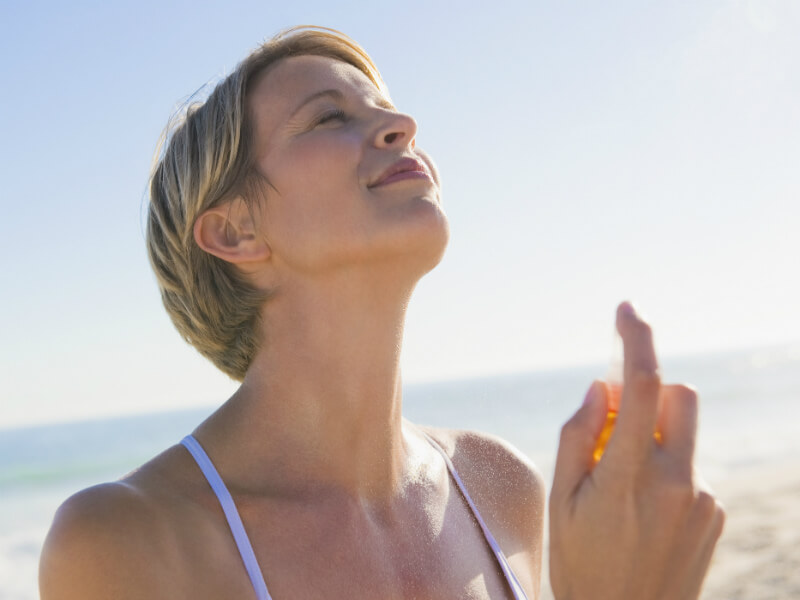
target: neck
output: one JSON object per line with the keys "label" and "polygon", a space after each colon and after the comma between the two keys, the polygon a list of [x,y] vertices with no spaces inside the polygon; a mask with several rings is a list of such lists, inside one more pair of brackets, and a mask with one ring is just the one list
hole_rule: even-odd
{"label": "neck", "polygon": [[[377,501],[395,496],[401,487],[407,463],[407,447],[402,433],[400,357],[406,308],[413,286],[403,288],[384,279],[386,285],[376,286],[374,273],[361,284],[352,277],[344,282],[314,282],[294,281],[268,301],[263,313],[263,344],[238,391],[198,432],[211,444],[218,443],[219,460],[226,461],[232,476],[243,485],[285,493],[332,487],[350,495]],[[223,452],[222,445],[236,444],[239,452]]]}

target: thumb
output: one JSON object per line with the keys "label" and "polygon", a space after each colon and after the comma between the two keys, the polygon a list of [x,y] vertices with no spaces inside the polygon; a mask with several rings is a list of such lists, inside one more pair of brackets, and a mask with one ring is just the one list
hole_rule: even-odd
{"label": "thumb", "polygon": [[582,406],[562,428],[557,456],[551,498],[564,500],[571,497],[577,490],[585,478],[592,470],[595,464],[593,455],[596,442],[605,422],[608,402],[605,383],[595,380],[589,389]]}

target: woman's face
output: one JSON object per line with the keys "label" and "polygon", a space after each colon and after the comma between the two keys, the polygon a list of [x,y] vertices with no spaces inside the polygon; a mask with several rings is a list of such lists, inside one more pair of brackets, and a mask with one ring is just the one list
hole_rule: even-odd
{"label": "woman's face", "polygon": [[427,262],[423,274],[439,261],[447,243],[448,225],[441,207],[439,177],[431,158],[415,147],[416,123],[410,116],[398,112],[365,75],[352,65],[326,57],[306,55],[281,59],[257,80],[249,98],[255,126],[255,154],[258,169],[269,181],[263,213],[262,229],[275,259],[297,270],[316,271],[402,260],[410,264]]}

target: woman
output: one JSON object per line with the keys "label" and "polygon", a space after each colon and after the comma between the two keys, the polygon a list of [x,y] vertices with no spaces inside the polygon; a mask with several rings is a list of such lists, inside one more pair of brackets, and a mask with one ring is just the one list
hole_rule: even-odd
{"label": "woman", "polygon": [[[483,434],[418,427],[402,418],[399,360],[406,306],[417,281],[439,262],[448,240],[448,224],[441,205],[439,177],[432,160],[415,145],[416,123],[395,109],[372,61],[353,41],[330,29],[300,28],[282,34],[256,50],[173,128],[152,174],[147,245],[165,305],[180,334],[223,371],[242,382],[235,394],[184,440],[119,481],[90,488],[69,499],[58,512],[42,554],[40,581],[42,600],[110,598],[537,598],[539,593],[545,499],[542,479],[526,458],[500,440]],[[626,350],[626,382],[618,427],[602,461],[595,466],[591,454],[606,415],[605,386],[594,384],[582,408],[564,428],[551,499],[551,581],[556,598],[696,598],[722,524],[722,513],[711,495],[698,490],[691,475],[697,397],[685,386],[660,386],[649,328],[626,303],[616,316]],[[657,425],[663,440],[652,440]]]}

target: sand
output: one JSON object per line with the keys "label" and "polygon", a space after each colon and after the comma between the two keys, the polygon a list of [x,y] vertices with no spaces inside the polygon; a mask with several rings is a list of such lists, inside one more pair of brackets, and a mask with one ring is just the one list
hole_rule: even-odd
{"label": "sand", "polygon": [[[726,508],[726,526],[719,542],[701,594],[702,600],[800,600],[800,457],[767,466],[747,468],[724,480],[712,482],[715,494]],[[545,571],[541,600],[553,599]]]}
{"label": "sand", "polygon": [[716,493],[725,506],[727,516],[725,530],[719,542],[704,588],[703,600],[767,600],[800,599],[800,457],[767,467],[752,468],[716,485]]}

